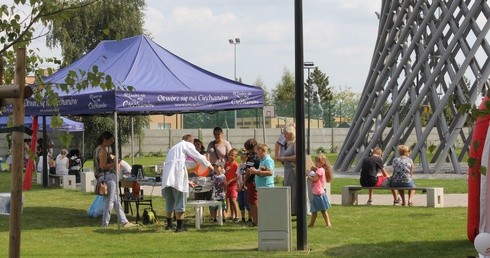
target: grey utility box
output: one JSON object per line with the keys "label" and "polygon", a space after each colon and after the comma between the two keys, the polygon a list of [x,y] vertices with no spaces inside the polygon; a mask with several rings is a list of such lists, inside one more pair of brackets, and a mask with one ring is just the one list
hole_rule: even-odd
{"label": "grey utility box", "polygon": [[280,250],[285,251],[283,250],[291,251],[291,206],[290,208],[291,200],[290,187],[279,187],[269,188],[261,187],[257,189],[258,193],[258,247],[259,251]]}

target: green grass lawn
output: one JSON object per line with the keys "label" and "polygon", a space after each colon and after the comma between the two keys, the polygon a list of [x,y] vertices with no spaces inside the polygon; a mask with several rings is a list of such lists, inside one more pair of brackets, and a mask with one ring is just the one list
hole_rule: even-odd
{"label": "green grass lawn", "polygon": [[[316,227],[308,229],[307,240],[309,251],[296,251],[296,225],[293,221],[292,236],[293,252],[258,252],[258,228],[251,228],[238,223],[225,223],[223,227],[206,221],[200,231],[194,230],[194,219],[187,219],[188,231],[183,233],[166,232],[161,224],[118,230],[113,216],[111,225],[107,228],[100,228],[101,218],[91,218],[86,215],[86,211],[96,195],[75,190],[67,190],[56,188],[46,188],[34,184],[32,190],[24,192],[24,209],[22,217],[21,257],[131,257],[138,256],[161,257],[255,257],[262,255],[282,257],[286,256],[337,257],[471,257],[477,255],[472,243],[466,239],[466,208],[443,208],[439,209],[420,207],[382,206],[334,206],[328,210],[334,227],[329,229],[323,227],[322,220],[317,220]],[[8,255],[9,237],[9,217],[0,215],[0,256],[4,257]],[[10,173],[0,173],[0,192],[10,192]],[[155,210],[163,223],[164,203],[162,198],[153,196]],[[193,210],[187,210],[188,218],[193,217]],[[440,180],[432,180],[431,185],[435,186]],[[134,217],[128,216],[130,220],[134,221]],[[336,182],[344,180],[339,178]]]}

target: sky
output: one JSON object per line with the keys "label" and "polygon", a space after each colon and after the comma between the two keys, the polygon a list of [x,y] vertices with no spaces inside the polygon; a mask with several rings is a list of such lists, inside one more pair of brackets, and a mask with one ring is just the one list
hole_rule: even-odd
{"label": "sky", "polygon": [[[234,79],[234,46],[227,41],[232,38],[240,38],[240,44],[236,44],[236,77],[241,78],[243,83],[254,84],[259,78],[268,90],[275,89],[286,69],[294,73],[295,52],[294,23],[294,0],[146,0],[145,20],[144,29],[154,41],[169,51],[204,69],[230,79]],[[304,62],[311,62],[329,77],[330,85],[336,89],[350,88],[356,92],[361,92],[367,77],[378,29],[378,20],[375,14],[381,7],[381,0],[303,0],[303,9]],[[41,57],[60,56],[60,49],[49,49],[45,47],[45,37],[32,42],[31,47],[40,49]],[[0,4],[4,3],[11,4],[11,1],[0,0]]]}
{"label": "sky", "polygon": [[[228,42],[230,38],[240,38],[240,44],[236,45],[236,74],[245,84],[254,84],[259,78],[269,90],[274,89],[281,80],[285,68],[294,73],[295,52],[294,23],[294,0],[178,0],[147,0],[145,23],[145,29],[158,44],[177,55],[209,71],[228,78],[234,79],[234,46]],[[303,8],[304,61],[312,62],[329,77],[331,86],[338,89],[350,87],[353,91],[361,92],[367,77],[378,29],[378,20],[375,14],[381,7],[381,0],[304,0]]]}

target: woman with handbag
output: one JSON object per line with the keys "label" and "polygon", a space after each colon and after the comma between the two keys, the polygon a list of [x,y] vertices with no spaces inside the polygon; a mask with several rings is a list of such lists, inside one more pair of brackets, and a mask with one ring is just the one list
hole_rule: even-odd
{"label": "woman with handbag", "polygon": [[112,209],[114,208],[119,221],[123,227],[133,227],[138,225],[129,222],[126,217],[121,206],[121,203],[117,191],[117,186],[116,165],[115,160],[111,158],[108,152],[108,148],[114,143],[114,137],[112,133],[106,131],[98,137],[97,142],[98,145],[94,154],[94,169],[97,180],[99,182],[106,185],[107,189],[107,193],[104,197],[104,208],[102,220],[102,226],[107,227],[110,220]]}

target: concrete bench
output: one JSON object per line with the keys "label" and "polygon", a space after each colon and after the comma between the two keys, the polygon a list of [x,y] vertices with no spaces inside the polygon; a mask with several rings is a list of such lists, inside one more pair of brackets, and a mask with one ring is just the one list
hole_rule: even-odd
{"label": "concrete bench", "polygon": [[427,199],[427,207],[433,207],[435,208],[444,207],[444,192],[443,188],[439,187],[416,187],[412,188],[408,187],[365,187],[357,185],[351,185],[342,187],[341,200],[342,198],[342,205],[358,205],[358,192],[363,189],[384,190],[411,190],[422,191],[422,193],[426,193]]}
{"label": "concrete bench", "polygon": [[95,190],[96,180],[94,174],[90,169],[85,169],[85,167],[81,173],[80,172],[81,182],[81,191],[84,192],[94,192]]}
{"label": "concrete bench", "polygon": [[50,174],[49,177],[48,183],[49,187],[61,187],[64,189],[76,189],[76,176],[74,175],[56,175]]}

